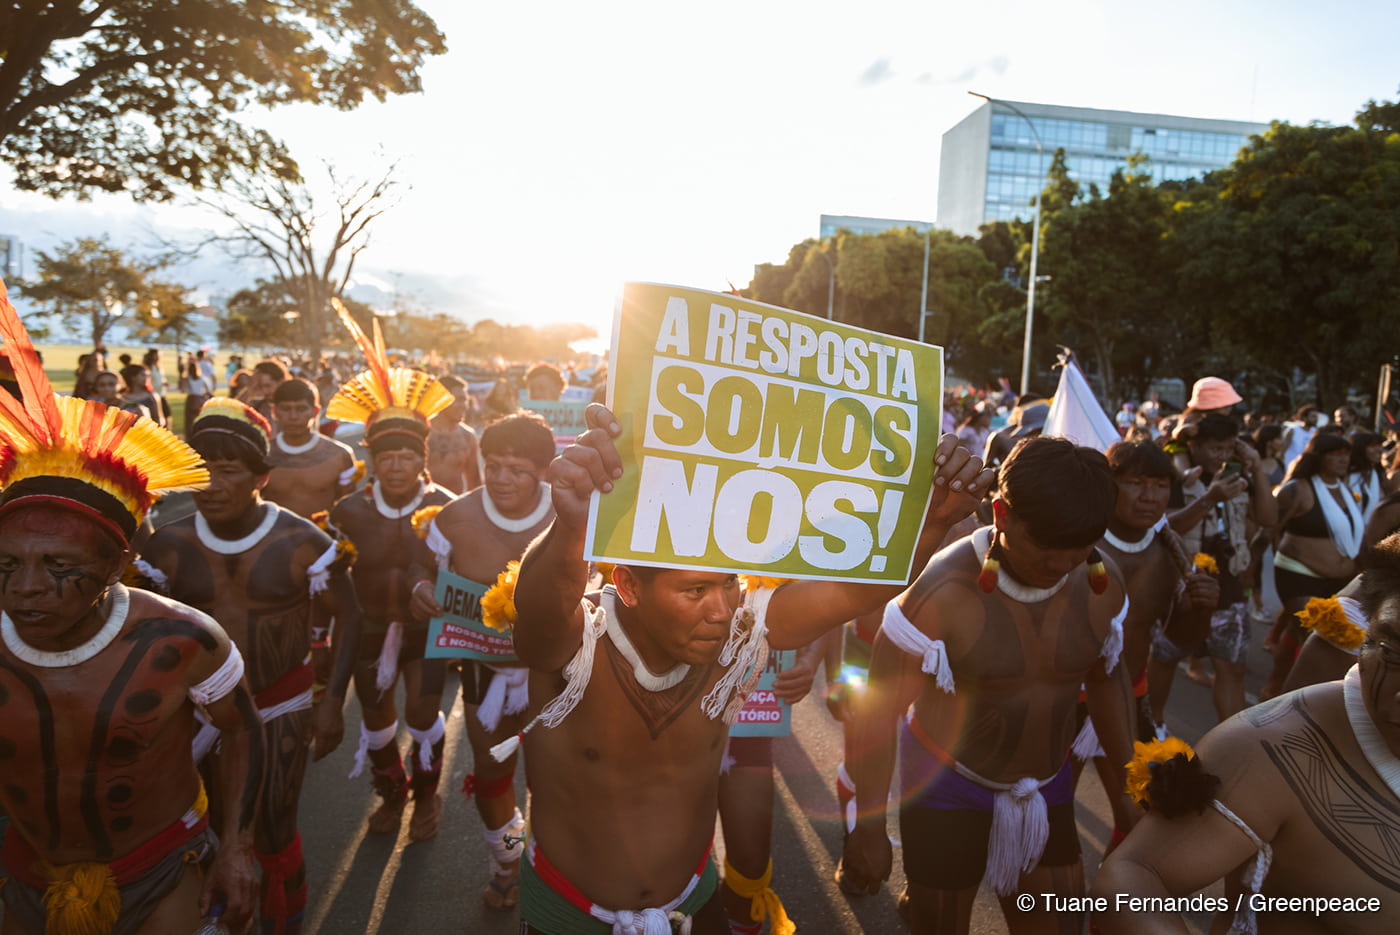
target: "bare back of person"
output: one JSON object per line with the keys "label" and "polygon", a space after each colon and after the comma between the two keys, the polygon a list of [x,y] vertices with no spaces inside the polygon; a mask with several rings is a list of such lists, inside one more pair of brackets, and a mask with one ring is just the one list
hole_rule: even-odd
{"label": "bare back of person", "polygon": [[279,512],[271,529],[254,545],[237,554],[221,554],[203,545],[193,516],[159,528],[144,551],[148,561],[166,574],[170,596],[209,614],[221,624],[244,655],[249,683],[255,694],[262,691],[303,662],[310,648],[311,601],[307,571],[331,543],[327,536],[309,522],[272,504],[267,507]]}
{"label": "bare back of person", "polygon": [[59,670],[37,670],[0,645],[0,708],[7,726],[0,735],[0,748],[7,763],[25,765],[20,769],[5,769],[0,804],[23,836],[45,860],[56,865],[84,861],[107,862],[129,853],[177,821],[196,803],[201,782],[188,753],[195,725],[187,692],[194,680],[189,670],[202,651],[211,653],[217,644],[209,629],[185,608],[143,591],[129,590],[130,604],[125,624],[111,646],[87,661]]}
{"label": "bare back of person", "polygon": [[[684,680],[665,691],[651,692],[638,685],[631,666],[607,637],[599,639],[592,677],[578,707],[555,729],[532,731],[525,740],[531,787],[531,831],[540,849],[571,883],[604,908],[623,909],[662,904],[676,897],[694,874],[711,841],[718,802],[720,766],[728,730],[724,720],[706,717],[699,702],[724,671],[716,664],[693,667]],[[531,708],[544,704],[564,686],[562,678],[552,685],[538,677],[531,679]]]}
{"label": "bare back of person", "polygon": [[308,451],[289,451],[279,435],[270,447],[269,459],[272,469],[262,495],[264,499],[273,502],[298,515],[309,518],[317,512],[328,511],[347,490],[348,485],[342,485],[340,477],[355,464],[350,446],[314,433]]}
{"label": "bare back of person", "polygon": [[434,482],[459,496],[480,485],[480,477],[477,462],[478,441],[475,435],[469,427],[459,422],[442,429],[434,424],[427,440],[427,469]]}
{"label": "bare back of person", "polygon": [[983,594],[976,585],[981,560],[969,538],[937,554],[910,591],[902,609],[911,622],[922,630],[932,621],[934,631],[946,642],[950,664],[957,677],[956,694],[948,695],[929,679],[915,706],[915,716],[924,732],[963,765],[989,780],[1011,783],[1025,777],[1048,779],[1062,766],[1075,734],[1074,712],[1079,689],[1097,662],[1112,619],[1123,603],[1122,587],[1114,581],[1105,595],[1091,595],[1085,575],[1073,575],[1061,590],[1043,602],[1022,604],[998,592]]}

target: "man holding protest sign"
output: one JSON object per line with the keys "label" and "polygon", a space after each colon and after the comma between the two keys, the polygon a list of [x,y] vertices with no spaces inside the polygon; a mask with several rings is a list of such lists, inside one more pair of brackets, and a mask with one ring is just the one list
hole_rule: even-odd
{"label": "man holding protest sign", "polygon": [[[628,285],[615,328],[612,398],[623,418],[590,406],[587,431],[549,469],[556,520],[525,554],[517,593],[516,653],[531,668],[531,702],[541,715],[521,732],[531,763],[531,832],[520,879],[525,931],[558,935],[686,925],[693,934],[728,932],[709,855],[725,736],[761,674],[769,648],[797,648],[892,597],[953,524],[969,514],[991,483],[991,474],[951,436],[936,444],[941,362],[939,350],[727,296],[665,286]],[[617,563],[613,586],[586,598],[586,556]],[[808,579],[755,591],[742,603],[735,571]]]}
{"label": "man holding protest sign", "polygon": [[[549,486],[542,479],[554,455],[554,435],[547,424],[532,413],[516,413],[490,424],[480,437],[485,466],[485,485],[445,506],[432,521],[425,538],[442,569],[482,586],[495,582],[554,518]],[[513,783],[516,761],[513,755],[500,764],[488,754],[491,747],[522,729],[527,701],[527,671],[516,661],[507,638],[496,654],[489,651],[473,653],[461,663],[463,702],[469,709],[466,720],[475,773],[468,775],[462,789],[469,799],[474,791],[493,872],[482,897],[490,908],[504,909],[517,905],[520,850],[508,842],[524,835],[524,820],[517,806]],[[432,580],[425,578],[413,586],[411,610],[419,620],[444,616],[444,603],[435,598]],[[428,654],[434,655],[433,646],[435,629],[430,634]],[[450,650],[445,655],[464,655]]]}

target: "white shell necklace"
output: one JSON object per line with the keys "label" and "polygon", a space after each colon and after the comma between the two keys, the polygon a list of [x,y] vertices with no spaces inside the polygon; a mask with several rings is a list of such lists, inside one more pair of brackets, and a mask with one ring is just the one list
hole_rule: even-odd
{"label": "white shell necklace", "polygon": [[275,437],[275,442],[278,448],[283,452],[287,454],[299,454],[306,453],[314,449],[317,445],[319,440],[315,432],[312,433],[308,441],[299,445],[292,445],[285,442],[283,434],[279,431]]}
{"label": "white shell necklace", "polygon": [[660,692],[676,686],[686,677],[690,670],[689,664],[680,663],[661,675],[653,674],[645,665],[618,620],[616,604],[618,599],[615,591],[609,588],[602,591],[601,602],[606,613],[606,631],[621,654],[632,666],[634,677],[640,686],[651,692]]}
{"label": "white shell necklace", "polygon": [[1353,665],[1343,680],[1344,707],[1354,735],[1366,759],[1396,797],[1400,798],[1400,760],[1387,744],[1372,720],[1361,694],[1359,667]]}
{"label": "white shell necklace", "polygon": [[410,515],[418,509],[426,493],[426,485],[420,479],[416,496],[401,508],[395,508],[389,505],[383,498],[378,480],[371,484],[372,495],[377,510],[382,516],[388,519],[399,519]]}
{"label": "white shell necklace", "polygon": [[513,533],[526,531],[541,522],[552,507],[551,490],[549,483],[540,482],[537,489],[539,498],[537,505],[531,513],[519,518],[511,518],[504,516],[494,504],[487,489],[482,486],[482,506],[489,520],[502,531]]}
{"label": "white shell necklace", "polygon": [[[1049,588],[1035,588],[1014,580],[1003,568],[997,576],[997,588],[1005,595],[1021,603],[1037,603],[1047,600],[1061,590],[1068,580],[1068,573]],[[991,544],[991,536],[996,534],[994,527],[986,527],[978,533],[988,533],[979,539],[974,539],[974,546],[978,555],[985,555]]]}
{"label": "white shell necklace", "polygon": [[271,530],[277,521],[279,510],[274,504],[263,503],[264,517],[257,527],[247,535],[237,540],[228,540],[218,537],[213,531],[202,513],[195,513],[195,528],[198,539],[203,546],[213,552],[226,555],[240,554],[256,546]]}
{"label": "white shell necklace", "polygon": [[0,612],[0,634],[9,650],[21,660],[31,665],[47,668],[58,668],[74,666],[91,659],[111,644],[124,626],[129,608],[129,593],[124,586],[117,584],[110,589],[112,605],[104,624],[90,640],[79,646],[59,652],[53,652],[36,649],[23,641],[10,617]]}
{"label": "white shell necklace", "polygon": [[1106,529],[1103,537],[1107,543],[1125,554],[1130,554],[1142,552],[1150,546],[1154,540],[1158,531],[1166,525],[1165,516],[1146,532],[1141,539],[1135,542],[1128,542],[1117,537],[1110,529]]}

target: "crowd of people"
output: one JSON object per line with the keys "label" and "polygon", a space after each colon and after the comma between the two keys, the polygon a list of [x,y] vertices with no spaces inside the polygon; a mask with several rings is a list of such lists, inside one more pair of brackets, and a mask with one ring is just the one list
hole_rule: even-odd
{"label": "crowd of people", "polygon": [[[472,767],[464,788],[481,821],[485,908],[520,913],[523,934],[790,933],[796,929],[772,886],[773,765],[771,740],[728,736],[770,649],[799,651],[774,691],[796,703],[825,666],[827,704],[845,727],[844,762],[831,768],[846,830],[836,882],[854,899],[878,891],[893,869],[888,809],[895,782],[904,875],[900,912],[911,932],[968,932],[979,885],[999,896],[1011,931],[1080,931],[1090,909],[1104,932],[1178,931],[1186,896],[1226,879],[1222,919],[1284,931],[1392,931],[1400,902],[1400,556],[1400,504],[1386,443],[1347,418],[1251,422],[1229,382],[1207,376],[1171,424],[1135,417],[1107,453],[1043,434],[1047,400],[1013,399],[1008,425],[993,430],[994,402],[969,412],[939,443],[910,586],[795,580],[635,565],[593,566],[582,558],[592,495],[620,496],[619,422],[602,404],[589,406],[585,431],[557,457],[555,433],[501,377],[476,405],[467,377],[397,367],[345,316],[363,363],[265,360],[219,375],[203,351],[180,363],[179,382],[166,382],[155,352],[113,374],[99,352],[82,361],[73,395],[53,393],[18,318],[0,293],[0,329],[16,379],[0,397],[0,801],[9,822],[1,855],[5,933],[190,932],[204,914],[274,935],[300,932],[309,892],[297,812],[308,764],[341,744],[348,694],[358,710],[355,763],[378,797],[367,831],[430,841],[441,828],[445,685],[459,681]],[[426,654],[429,620],[444,613],[435,583],[446,573],[484,586],[509,621],[509,655],[452,662]],[[1219,726],[1192,749],[1165,728],[1172,678],[1193,658],[1209,659]],[[1089,762],[1105,783],[1115,824],[1111,852],[1088,890],[1074,814],[1076,785]],[[1277,659],[1260,704],[1247,706],[1243,666],[1270,593],[1280,606],[1263,632]],[[192,489],[194,513],[152,530],[146,514],[158,494]],[[518,374],[530,398],[558,399],[570,378],[546,364]],[[162,394],[186,392],[184,441],[170,432]],[[364,457],[323,429],[344,422],[364,425]],[[717,816],[724,832],[723,867],[711,857]],[[527,770],[529,804],[517,801],[515,772]]]}

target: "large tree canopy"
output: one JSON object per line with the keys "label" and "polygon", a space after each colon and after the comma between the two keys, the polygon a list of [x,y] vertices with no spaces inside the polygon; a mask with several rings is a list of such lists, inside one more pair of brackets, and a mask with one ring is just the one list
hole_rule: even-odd
{"label": "large tree canopy", "polygon": [[14,0],[0,6],[0,159],[14,167],[17,187],[54,195],[125,191],[142,200],[168,200],[177,184],[199,188],[219,183],[235,170],[248,169],[295,177],[295,165],[273,138],[238,119],[247,108],[301,102],[351,109],[366,99],[420,90],[418,71],[427,56],[445,52],[445,42],[432,19],[409,0]]}

